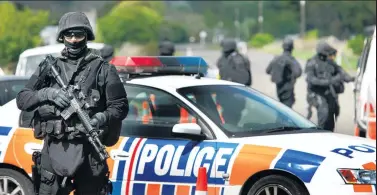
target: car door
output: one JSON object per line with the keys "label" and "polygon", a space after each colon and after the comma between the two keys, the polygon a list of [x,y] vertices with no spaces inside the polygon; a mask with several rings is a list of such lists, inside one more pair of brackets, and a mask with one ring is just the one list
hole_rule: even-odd
{"label": "car door", "polygon": [[22,90],[28,81],[29,80],[23,79],[19,80],[11,80],[6,82],[6,84],[8,92],[8,102],[16,98],[17,94]]}
{"label": "car door", "polygon": [[4,105],[7,101],[7,98],[8,90],[6,86],[6,83],[4,81],[0,81],[0,107]]}
{"label": "car door", "polygon": [[[275,102],[274,105],[267,104],[263,96],[254,96],[246,95],[245,91],[233,90],[230,86],[222,90],[222,86],[209,86],[203,87],[201,86],[195,89],[186,88],[178,92],[188,99],[193,100],[192,96],[196,97],[197,101],[193,101],[200,109],[226,133],[228,137],[239,137],[237,136],[247,137],[247,135],[261,135],[262,131],[284,126],[296,126],[292,119],[283,112],[279,112],[274,107],[280,106],[285,108],[281,110],[290,109],[279,102]],[[268,147],[255,143],[251,140],[244,141],[240,140],[231,142],[217,142],[217,148],[215,160],[216,167],[214,168],[216,176],[215,182],[217,186],[217,192],[222,195],[239,194],[239,191],[249,178],[249,177],[262,170],[269,169],[269,164],[275,156],[269,154],[277,154],[280,150],[272,147]]]}
{"label": "car door", "polygon": [[33,165],[32,156],[33,152],[37,151],[41,151],[43,146],[43,141],[34,138],[33,134],[33,130],[30,128],[19,128],[15,127],[17,130],[11,130],[12,134],[8,134],[9,140],[6,148],[6,152],[4,156],[3,162],[22,168],[27,174],[31,174],[31,165]]}
{"label": "car door", "polygon": [[[163,91],[156,89],[137,85],[127,84],[126,89],[128,96],[130,110],[127,117],[123,122],[122,131],[123,140],[119,147],[114,159],[114,189],[113,194],[142,194],[187,195],[195,193],[195,189],[196,179],[199,167],[207,167],[208,175],[211,176],[211,171],[215,165],[216,150],[217,143],[211,139],[213,136],[201,119],[180,101],[175,97]],[[195,139],[189,136],[181,137],[172,134],[172,129],[175,124],[181,124],[183,123],[197,123],[202,129],[207,138],[206,140]],[[215,195],[219,191],[215,186],[217,180],[209,178],[209,194]],[[217,175],[212,175],[215,179]]]}
{"label": "car door", "polygon": [[27,81],[28,80],[11,80],[7,81],[4,81],[0,82],[0,106],[2,106],[10,101],[15,98],[16,98],[18,92],[26,85]]}

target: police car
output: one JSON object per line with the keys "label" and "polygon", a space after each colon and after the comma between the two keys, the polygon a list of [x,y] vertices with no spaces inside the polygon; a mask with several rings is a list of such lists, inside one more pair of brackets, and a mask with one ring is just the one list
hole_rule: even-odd
{"label": "police car", "polygon": [[[329,132],[318,129],[314,124],[284,105],[251,88],[231,82],[203,77],[209,67],[201,57],[119,57],[113,59],[111,63],[116,66],[119,71],[128,95],[130,110],[128,116],[123,122],[121,137],[117,144],[107,149],[110,155],[108,162],[111,172],[110,177],[113,182],[113,195],[141,195],[145,194],[178,195],[190,195],[195,193],[198,171],[199,167],[206,167],[208,180],[208,195],[341,195],[376,194],[376,143],[368,139]],[[25,195],[32,194],[31,173],[31,153],[42,148],[42,141],[34,139],[32,129],[18,127],[19,111],[13,101],[0,110],[0,184],[8,184],[7,193],[17,191]]]}

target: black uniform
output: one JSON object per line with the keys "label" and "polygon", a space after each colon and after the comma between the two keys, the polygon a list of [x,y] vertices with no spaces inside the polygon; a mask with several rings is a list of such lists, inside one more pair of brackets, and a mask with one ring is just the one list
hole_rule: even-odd
{"label": "black uniform", "polygon": [[164,39],[161,43],[160,41],[159,48],[159,55],[162,56],[173,56],[175,52],[175,48],[174,44],[170,41],[166,39]]}
{"label": "black uniform", "polygon": [[[75,115],[65,121],[60,115],[61,110],[69,106],[69,98],[65,92],[61,90],[54,78],[49,73],[47,61],[43,60],[36,71],[31,77],[24,89],[20,91],[17,97],[17,107],[25,112],[35,110],[33,123],[35,130],[35,138],[44,139],[44,144],[40,158],[40,185],[35,187],[39,190],[39,195],[68,195],[70,190],[70,180],[74,179],[75,194],[84,195],[107,194],[108,167],[106,162],[101,162],[98,155],[83,134],[83,126]],[[80,86],[83,93],[92,99],[90,106],[86,111],[91,118],[91,124],[105,130],[104,137],[120,131],[122,121],[128,113],[128,102],[126,93],[114,66],[110,65],[99,56],[100,52],[86,47],[86,41],[95,39],[87,17],[83,13],[71,12],[64,15],[59,22],[58,41],[63,42],[66,46],[62,53],[62,57],[57,59],[56,67],[65,84]],[[67,42],[63,35],[70,36],[66,33],[85,33],[85,39],[79,42],[73,43]],[[65,187],[61,185],[67,178]],[[115,143],[108,143],[107,146]]]}
{"label": "black uniform", "polygon": [[[330,65],[333,66],[340,75],[341,77],[341,81],[337,83],[336,82],[333,86],[336,93],[336,99],[337,105],[336,103],[335,118],[336,118],[336,120],[340,113],[340,107],[338,97],[339,94],[344,93],[345,88],[344,83],[354,82],[356,78],[350,75],[340,66],[332,59],[328,58],[327,60]],[[334,48],[330,46],[329,45],[328,51],[329,49],[329,56],[336,56],[337,50]]]}
{"label": "black uniform", "polygon": [[101,56],[104,60],[108,62],[113,58],[114,52],[114,48],[109,45],[106,45],[100,50]]}
{"label": "black uniform", "polygon": [[219,70],[220,77],[221,79],[239,83],[247,86],[251,86],[252,84],[251,65],[249,59],[241,54],[236,50],[237,46],[234,40],[227,39],[223,41],[221,45],[223,49],[223,53],[217,62],[217,66]]}
{"label": "black uniform", "polygon": [[266,70],[266,73],[271,75],[271,79],[276,85],[277,95],[280,101],[281,102],[291,108],[295,101],[294,86],[297,78],[301,77],[302,71],[301,66],[297,60],[292,56],[293,44],[293,40],[289,39],[285,39],[283,42],[283,47],[284,51],[282,55],[275,57],[270,63]]}
{"label": "black uniform", "polygon": [[331,47],[326,43],[320,42],[317,47],[317,55],[308,61],[306,68],[308,88],[308,99],[310,102],[309,104],[315,106],[317,110],[318,120],[318,126],[324,129],[333,131],[335,126],[335,119],[339,113],[338,96],[337,94],[341,92],[342,75],[338,68],[329,62],[327,58]]}

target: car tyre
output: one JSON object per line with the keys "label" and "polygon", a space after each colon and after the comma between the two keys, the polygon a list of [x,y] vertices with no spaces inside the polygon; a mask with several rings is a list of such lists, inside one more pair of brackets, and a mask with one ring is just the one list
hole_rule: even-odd
{"label": "car tyre", "polygon": [[[252,186],[247,194],[248,195],[264,195],[267,193],[261,192],[265,189],[269,187],[278,186],[280,192],[286,191],[285,195],[309,195],[306,189],[296,181],[293,180],[287,177],[282,176],[278,175],[271,175],[262,178],[255,182],[253,186]],[[275,195],[272,190],[270,191],[271,195]]]}
{"label": "car tyre", "polygon": [[[34,194],[34,187],[32,181],[27,177],[21,173],[17,171],[10,169],[4,168],[0,168],[0,180],[2,183],[5,177],[8,181],[8,186],[11,185],[15,184],[19,186],[22,190],[23,191],[23,195],[27,195]],[[10,184],[11,181],[14,184]],[[6,193],[10,193],[12,192],[8,192]],[[16,181],[16,183],[13,182]],[[15,187],[12,188],[15,189]]]}

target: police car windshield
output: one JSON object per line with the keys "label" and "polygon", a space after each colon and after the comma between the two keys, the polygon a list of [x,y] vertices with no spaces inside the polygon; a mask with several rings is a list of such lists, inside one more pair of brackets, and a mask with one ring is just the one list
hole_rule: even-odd
{"label": "police car windshield", "polygon": [[[22,58],[20,60],[17,65],[17,69],[18,69],[16,74],[22,76],[31,76],[35,71],[40,63],[41,62],[42,62],[47,55],[48,54],[43,54],[39,55],[35,55]],[[55,57],[61,56],[60,55],[60,53],[52,53],[51,55]]]}
{"label": "police car windshield", "polygon": [[[316,125],[302,116],[292,110],[279,102],[260,93],[250,88],[241,86],[219,85],[208,85],[206,86],[198,86],[182,88],[178,90],[180,94],[190,101],[196,106],[212,120],[230,137],[238,137],[249,136],[253,134],[260,134],[267,133],[273,129],[280,129],[300,131],[309,129],[316,130]],[[282,128],[284,127],[291,127],[289,128]]]}

